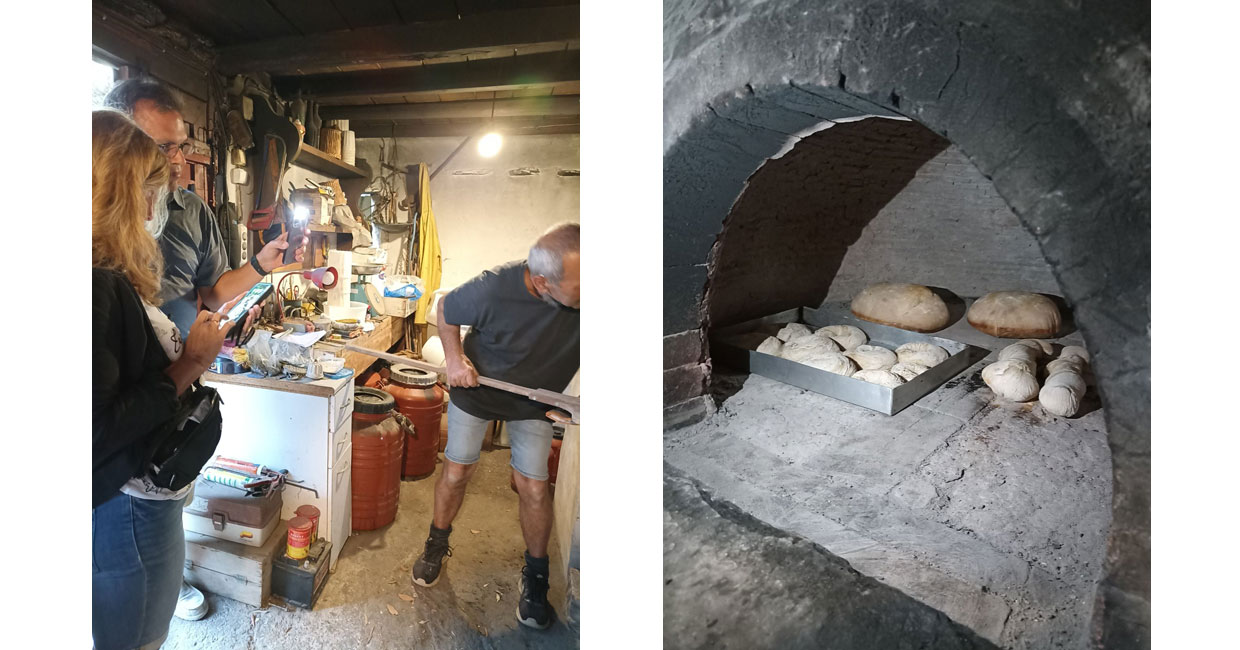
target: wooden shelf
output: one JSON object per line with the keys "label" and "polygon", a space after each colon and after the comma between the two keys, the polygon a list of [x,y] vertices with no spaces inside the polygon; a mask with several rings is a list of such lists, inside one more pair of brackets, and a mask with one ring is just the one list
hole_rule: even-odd
{"label": "wooden shelf", "polygon": [[303,260],[301,263],[295,262],[269,271],[269,274],[290,272],[308,270]]}
{"label": "wooden shelf", "polygon": [[325,225],[315,224],[310,224],[306,229],[312,232],[343,234],[351,234],[352,230],[342,228],[334,224]]}
{"label": "wooden shelf", "polygon": [[290,163],[332,178],[340,179],[357,178],[366,178],[367,174],[363,170],[328,155],[320,150],[301,141],[297,152],[291,159]]}

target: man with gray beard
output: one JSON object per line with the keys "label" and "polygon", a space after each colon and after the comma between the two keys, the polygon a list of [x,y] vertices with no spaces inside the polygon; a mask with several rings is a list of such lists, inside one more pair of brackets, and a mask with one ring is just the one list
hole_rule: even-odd
{"label": "man with gray beard", "polygon": [[[548,485],[548,458],[552,442],[552,428],[546,406],[525,397],[477,384],[479,374],[534,389],[564,391],[579,367],[580,231],[577,223],[563,223],[548,229],[532,247],[526,260],[510,262],[480,274],[446,295],[440,305],[437,325],[444,349],[449,386],[448,433],[443,470],[436,484],[434,514],[424,552],[413,565],[413,583],[428,588],[437,582],[444,560],[452,554],[448,541],[452,523],[463,502],[466,486],[476,467],[488,422],[499,420],[508,423],[514,483],[518,489],[520,523],[526,547],[517,618],[526,626],[544,630],[554,621],[554,611],[547,601],[549,562],[547,549],[552,526],[552,508]],[[461,326],[471,327],[463,342],[460,335]]]}

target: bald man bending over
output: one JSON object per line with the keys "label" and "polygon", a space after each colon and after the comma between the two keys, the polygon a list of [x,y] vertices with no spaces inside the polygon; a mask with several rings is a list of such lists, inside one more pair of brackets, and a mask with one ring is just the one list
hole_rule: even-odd
{"label": "bald man bending over", "polygon": [[[566,222],[549,228],[530,249],[528,259],[507,263],[478,275],[443,297],[437,324],[445,353],[450,395],[447,442],[443,470],[435,486],[434,514],[424,551],[412,568],[413,583],[427,588],[437,583],[444,560],[452,554],[448,544],[452,523],[464,501],[465,489],[476,468],[488,422],[498,420],[507,422],[511,446],[511,465],[519,496],[519,518],[526,547],[517,619],[524,625],[542,630],[552,625],[555,611],[547,602],[549,559],[547,549],[554,516],[548,488],[548,458],[552,442],[552,422],[545,416],[549,407],[522,396],[478,385],[478,374],[535,389],[564,391],[579,367],[579,224]],[[462,325],[471,328],[463,343],[459,335]]]}

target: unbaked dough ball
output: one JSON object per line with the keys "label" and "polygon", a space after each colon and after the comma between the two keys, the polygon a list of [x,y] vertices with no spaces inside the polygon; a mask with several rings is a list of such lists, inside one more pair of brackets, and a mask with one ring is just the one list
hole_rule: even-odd
{"label": "unbaked dough ball", "polygon": [[1038,350],[1042,356],[1051,356],[1054,352],[1054,345],[1049,341],[1034,339],[1023,339],[1016,342],[1019,344],[1025,345]]}
{"label": "unbaked dough ball", "polygon": [[901,362],[895,364],[889,371],[900,377],[905,381],[910,381],[919,375],[929,370],[929,367],[918,363],[909,362],[909,363]]}
{"label": "unbaked dough ball", "polygon": [[1048,377],[1039,394],[1039,400],[1045,410],[1052,414],[1067,417],[1075,415],[1079,408],[1080,402],[1087,390],[1083,374],[1088,365],[1088,353],[1080,346],[1067,346],[1061,352],[1059,358],[1047,364]]}
{"label": "unbaked dough ball", "polygon": [[861,345],[846,354],[862,369],[866,370],[877,369],[889,369],[899,360],[894,352],[881,346]]}
{"label": "unbaked dough ball", "polygon": [[1059,331],[1061,324],[1061,316],[1057,305],[1047,297],[1039,294],[1021,291],[999,291],[986,294],[973,303],[967,314],[967,320],[974,328],[992,336],[1004,338],[1053,338]]}
{"label": "unbaked dough ball", "polygon": [[821,328],[815,332],[815,336],[824,337],[828,337],[837,343],[843,350],[848,351],[852,350],[868,341],[867,335],[859,328],[849,325],[833,325]]}
{"label": "unbaked dough ball", "polygon": [[811,335],[813,331],[807,326],[800,323],[791,323],[786,325],[778,332],[776,336],[780,341],[787,342],[800,337]]}
{"label": "unbaked dough ball", "polygon": [[897,283],[878,283],[865,288],[851,302],[851,312],[861,319],[912,331],[929,332],[940,330],[948,324],[949,313],[946,305],[941,298],[927,287],[915,284]]}
{"label": "unbaked dough ball", "polygon": [[1078,357],[1072,356],[1064,358],[1061,354],[1061,357],[1052,361],[1047,364],[1047,374],[1048,376],[1064,372],[1070,372],[1082,374],[1085,368],[1086,363]]}
{"label": "unbaked dough ball", "polygon": [[904,380],[899,376],[887,370],[879,369],[867,369],[857,371],[853,376],[853,378],[891,388],[894,388],[904,383]]}
{"label": "unbaked dough ball", "polygon": [[1033,399],[1038,396],[1039,386],[1034,373],[1036,366],[1031,362],[1021,359],[1009,359],[996,362],[983,369],[982,374],[983,380],[999,397],[1016,402],[1025,402]]}
{"label": "unbaked dough ball", "polygon": [[1041,356],[1042,352],[1040,347],[1036,345],[1028,345],[1023,342],[1019,342],[1008,346],[1001,350],[998,357],[999,361],[1003,361],[1012,359],[1016,359],[1028,362],[1035,367],[1037,361]]}
{"label": "unbaked dough ball", "polygon": [[947,351],[936,345],[923,342],[910,342],[899,346],[895,351],[900,363],[909,363],[921,365],[930,368],[944,361],[950,356]]}
{"label": "unbaked dough ball", "polygon": [[1059,357],[1061,359],[1065,359],[1071,357],[1076,357],[1087,363],[1091,362],[1091,357],[1087,350],[1083,347],[1077,346],[1065,346],[1061,351]]}
{"label": "unbaked dough ball", "polygon": [[757,348],[757,352],[768,354],[775,356],[780,356],[784,344],[777,337],[767,337]]}
{"label": "unbaked dough ball", "polygon": [[839,352],[827,352],[809,358],[803,362],[806,365],[836,374],[847,376],[851,376],[856,372],[857,368],[853,361],[843,354]]}
{"label": "unbaked dough ball", "polygon": [[1055,415],[1069,417],[1075,414],[1079,408],[1081,399],[1086,391],[1086,383],[1077,372],[1059,372],[1050,376],[1038,395],[1040,403],[1045,410]]}
{"label": "unbaked dough ball", "polygon": [[839,352],[838,346],[831,340],[813,336],[803,336],[784,343],[780,354],[783,358],[803,363],[810,358],[824,353]]}

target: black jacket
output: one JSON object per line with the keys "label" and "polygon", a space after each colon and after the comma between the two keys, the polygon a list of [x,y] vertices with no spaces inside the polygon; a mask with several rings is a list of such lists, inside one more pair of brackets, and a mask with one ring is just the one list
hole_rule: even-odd
{"label": "black jacket", "polygon": [[114,497],[128,479],[138,474],[147,450],[146,439],[174,416],[179,404],[175,383],[164,372],[170,361],[157,339],[140,298],[129,280],[117,271],[95,268],[92,272],[93,296],[93,508]]}

